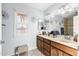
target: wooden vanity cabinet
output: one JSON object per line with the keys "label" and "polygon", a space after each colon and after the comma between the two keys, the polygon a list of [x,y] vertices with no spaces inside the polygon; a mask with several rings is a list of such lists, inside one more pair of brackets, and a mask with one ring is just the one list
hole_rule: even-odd
{"label": "wooden vanity cabinet", "polygon": [[70,55],[54,47],[51,47],[51,56],[70,56]]}
{"label": "wooden vanity cabinet", "polygon": [[52,40],[51,45],[57,49],[58,55],[59,56],[76,56],[77,54],[77,50],[69,47],[56,42],[53,42]]}
{"label": "wooden vanity cabinet", "polygon": [[49,56],[77,56],[77,50],[73,48],[71,48],[62,44],[60,44],[60,43],[49,40],[48,39],[37,36],[37,47],[44,55]]}
{"label": "wooden vanity cabinet", "polygon": [[50,47],[51,42],[50,44],[51,41],[44,38],[38,37],[37,35],[37,47],[44,55],[49,56],[51,55],[51,45]]}
{"label": "wooden vanity cabinet", "polygon": [[58,56],[72,56],[58,49],[57,52],[58,52]]}

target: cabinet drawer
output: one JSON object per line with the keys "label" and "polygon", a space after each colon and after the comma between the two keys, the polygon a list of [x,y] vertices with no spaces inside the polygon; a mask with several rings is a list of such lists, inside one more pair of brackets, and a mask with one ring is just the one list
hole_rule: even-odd
{"label": "cabinet drawer", "polygon": [[37,39],[39,39],[43,41],[43,38],[38,36],[37,35]]}
{"label": "cabinet drawer", "polygon": [[43,48],[49,52],[51,51],[51,48],[49,44],[45,43],[43,43]]}
{"label": "cabinet drawer", "polygon": [[40,45],[43,49],[43,41],[42,42],[41,40]]}
{"label": "cabinet drawer", "polygon": [[70,55],[75,56],[77,55],[77,50],[66,46],[56,42],[51,42],[51,45],[67,53]]}
{"label": "cabinet drawer", "polygon": [[51,41],[47,39],[44,39],[44,42],[48,44],[51,44]]}
{"label": "cabinet drawer", "polygon": [[42,41],[38,39],[37,40],[37,46],[40,50],[41,46],[43,49],[43,41]]}

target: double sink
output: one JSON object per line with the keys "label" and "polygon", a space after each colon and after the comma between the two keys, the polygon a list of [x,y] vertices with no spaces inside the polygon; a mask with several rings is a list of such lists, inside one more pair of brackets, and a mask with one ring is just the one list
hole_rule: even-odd
{"label": "double sink", "polygon": [[77,49],[77,44],[78,46],[77,41],[76,43],[73,39],[73,37],[71,37],[63,35],[58,35],[54,37],[51,35],[50,36],[46,35],[41,35],[44,37],[52,41],[54,41],[68,46],[73,48]]}

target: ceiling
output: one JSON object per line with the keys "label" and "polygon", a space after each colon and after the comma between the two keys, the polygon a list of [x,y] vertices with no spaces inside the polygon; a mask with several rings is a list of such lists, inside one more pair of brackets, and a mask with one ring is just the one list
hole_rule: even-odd
{"label": "ceiling", "polygon": [[[54,14],[55,13],[55,14],[59,12],[55,12],[57,10],[57,11],[60,11],[60,13],[63,13],[63,11],[65,11],[65,10],[61,10],[64,8],[68,5],[68,3],[26,3],[27,6],[34,8],[44,12],[46,11],[47,14],[50,14],[52,10]],[[72,5],[73,8],[74,4],[69,4]],[[67,12],[66,14],[70,14]],[[77,5],[76,3],[75,5]],[[71,7],[69,7],[70,9]],[[68,7],[66,9],[67,9]],[[69,10],[69,9],[68,9]],[[70,11],[71,12],[71,11]],[[71,14],[71,13],[70,13]],[[66,15],[65,15],[66,16]]]}
{"label": "ceiling", "polygon": [[28,4],[25,4],[29,6],[40,10],[43,11],[50,7],[50,6],[54,4],[55,3],[26,3]]}

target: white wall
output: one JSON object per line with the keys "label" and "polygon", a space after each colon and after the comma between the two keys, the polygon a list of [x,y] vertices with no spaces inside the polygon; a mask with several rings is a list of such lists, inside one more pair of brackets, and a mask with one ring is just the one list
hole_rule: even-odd
{"label": "white wall", "polygon": [[[14,53],[15,46],[16,47],[20,45],[27,44],[29,48],[29,50],[36,48],[36,33],[38,32],[37,28],[38,28],[37,22],[31,22],[30,18],[31,20],[30,16],[31,18],[31,16],[38,17],[41,19],[43,19],[43,12],[40,11],[33,8],[29,7],[24,4],[2,4],[2,6],[3,10],[7,11],[9,15],[9,18],[7,19],[3,19],[3,23],[7,24],[6,25],[6,30],[4,30],[3,35],[3,40],[7,41],[6,42],[3,47],[4,47],[3,50],[4,51],[3,55],[13,55]],[[13,14],[17,11],[24,11],[28,16],[28,33],[27,31],[26,35],[24,35],[18,36],[14,35],[15,30],[14,29],[14,24],[15,26],[14,22],[15,18],[15,14]]]}
{"label": "white wall", "polygon": [[79,16],[74,16],[74,21],[73,19],[74,24],[73,22],[74,26],[73,29],[74,27],[74,34],[78,34],[79,36],[79,28],[78,30],[79,26],[79,23],[78,25],[79,20]]}
{"label": "white wall", "polygon": [[[76,16],[74,16],[73,20],[74,28],[73,26],[74,34],[78,34],[78,47],[79,45],[79,12],[78,10],[78,15]],[[78,56],[79,54],[79,49],[78,51]]]}
{"label": "white wall", "polygon": [[73,26],[74,33],[75,34],[73,35],[78,34],[78,47],[79,45],[79,9],[78,11],[78,15],[76,16],[74,16],[73,20],[74,28]]}

